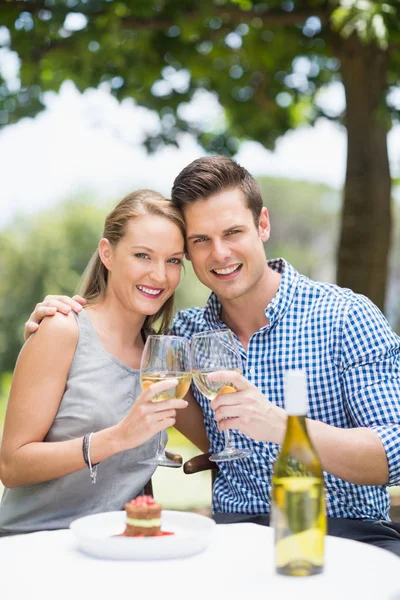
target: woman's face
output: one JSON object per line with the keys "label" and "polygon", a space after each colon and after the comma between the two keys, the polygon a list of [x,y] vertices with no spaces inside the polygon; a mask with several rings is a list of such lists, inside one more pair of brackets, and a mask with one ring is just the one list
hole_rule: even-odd
{"label": "woman's face", "polygon": [[173,293],[179,283],[184,253],[184,239],[178,226],[165,217],[152,215],[143,215],[128,222],[125,235],[115,247],[111,247],[107,240],[101,240],[99,249],[103,262],[109,271],[108,276],[107,295],[113,294],[125,309],[144,315],[151,315],[156,313]]}

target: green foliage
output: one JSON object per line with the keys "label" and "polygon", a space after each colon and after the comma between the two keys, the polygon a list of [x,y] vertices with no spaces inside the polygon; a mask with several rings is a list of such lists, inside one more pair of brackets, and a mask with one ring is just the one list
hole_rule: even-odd
{"label": "green foliage", "polygon": [[[118,99],[133,98],[137,103],[158,111],[161,118],[160,130],[145,141],[148,149],[153,150],[164,144],[176,144],[178,131],[190,131],[208,151],[234,154],[241,139],[255,139],[270,149],[281,134],[303,121],[313,122],[324,111],[312,102],[320,88],[340,78],[340,62],[335,58],[334,31],[344,36],[357,35],[366,43],[377,43],[383,50],[399,42],[400,3],[347,0],[327,2],[323,0],[283,2],[278,0],[204,0],[197,2],[190,0],[82,0],[39,3],[10,0],[1,6],[3,28],[0,36],[6,49],[16,52],[21,62],[20,84],[0,78],[0,125],[15,122],[23,116],[33,116],[43,108],[43,92],[58,91],[63,81],[70,79],[82,90],[100,85],[110,90]],[[225,122],[211,125],[185,117],[184,106],[198,91],[203,89],[214,92],[225,110]],[[389,55],[389,85],[399,83],[400,60],[398,51]],[[295,74],[297,58],[304,60],[301,76]]]}
{"label": "green foliage", "polygon": [[390,31],[399,27],[396,18],[398,18],[397,9],[393,6],[386,2],[377,2],[369,0],[350,0],[342,3],[333,12],[331,18],[333,29],[339,32],[345,37],[350,37],[354,32],[365,43],[376,43],[383,50],[387,50],[389,43]]}
{"label": "green foliage", "polygon": [[1,438],[1,431],[4,420],[7,402],[10,389],[11,386],[12,374],[11,372],[7,372],[0,375],[0,440]]}
{"label": "green foliage", "polygon": [[68,203],[55,210],[40,214],[31,220],[19,218],[13,227],[5,230],[0,235],[0,372],[12,370],[22,341],[24,324],[36,303],[50,293],[74,294],[82,273],[101,236],[104,217],[104,212],[89,204]]}

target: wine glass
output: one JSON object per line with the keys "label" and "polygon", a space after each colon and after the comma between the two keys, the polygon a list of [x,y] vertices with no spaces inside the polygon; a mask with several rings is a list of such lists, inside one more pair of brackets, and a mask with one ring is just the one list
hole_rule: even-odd
{"label": "wine glass", "polygon": [[[146,341],[141,360],[140,373],[141,386],[144,391],[152,384],[167,379],[177,379],[178,383],[176,386],[161,392],[152,398],[152,402],[161,402],[173,398],[183,398],[189,390],[192,375],[190,349],[189,341],[182,337],[163,335],[149,335]],[[162,430],[159,434],[157,455],[140,462],[159,466],[180,467],[180,464],[168,458],[163,448],[162,439]]]}
{"label": "wine glass", "polygon": [[[221,370],[228,370],[242,373],[242,365],[239,351],[231,331],[227,330],[217,330],[195,334],[191,337],[191,347],[193,370],[193,379],[200,392],[209,400],[213,400],[218,394],[235,392],[237,388],[229,381],[209,381],[208,374]],[[229,430],[224,430],[225,446],[221,452],[211,455],[209,459],[215,462],[230,461],[247,457],[251,454],[251,449],[240,449],[235,447]]]}

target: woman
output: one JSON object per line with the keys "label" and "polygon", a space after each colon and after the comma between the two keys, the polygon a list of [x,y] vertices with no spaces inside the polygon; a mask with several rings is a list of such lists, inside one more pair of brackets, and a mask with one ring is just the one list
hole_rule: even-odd
{"label": "woman", "polygon": [[[67,316],[60,314],[45,320],[37,333],[30,337],[20,353],[15,370],[6,415],[0,459],[0,477],[6,489],[0,507],[0,536],[46,529],[66,528],[74,518],[91,513],[122,509],[125,502],[139,494],[155,470],[151,465],[140,464],[142,460],[155,455],[158,432],[174,424],[176,411],[187,406],[187,401],[175,399],[153,404],[152,396],[177,384],[175,380],[159,382],[141,394],[138,371],[146,333],[156,322],[161,322],[160,333],[168,326],[173,307],[173,294],[179,282],[184,252],[184,221],[170,202],[151,190],[142,190],[125,197],[106,218],[103,237],[84,274],[82,293],[89,302],[79,316],[72,312]],[[96,485],[91,485],[98,469]]]}

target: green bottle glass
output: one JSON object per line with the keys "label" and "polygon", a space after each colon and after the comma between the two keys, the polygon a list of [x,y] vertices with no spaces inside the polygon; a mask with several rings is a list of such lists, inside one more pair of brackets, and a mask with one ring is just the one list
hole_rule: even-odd
{"label": "green bottle glass", "polygon": [[275,464],[272,482],[272,497],[271,520],[274,531],[275,553],[275,565],[277,573],[294,576],[306,576],[321,573],[324,567],[324,540],[326,533],[326,525],[324,480],[320,461],[308,435],[306,424],[306,416],[308,408],[307,376],[305,371],[296,369],[285,372],[285,408],[288,415],[286,433],[280,453]]}

